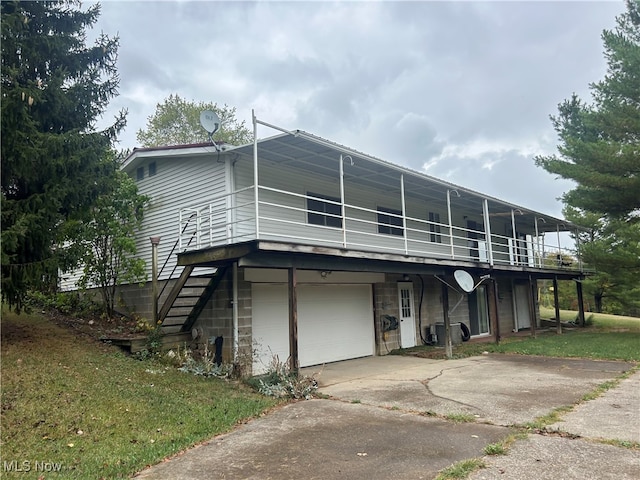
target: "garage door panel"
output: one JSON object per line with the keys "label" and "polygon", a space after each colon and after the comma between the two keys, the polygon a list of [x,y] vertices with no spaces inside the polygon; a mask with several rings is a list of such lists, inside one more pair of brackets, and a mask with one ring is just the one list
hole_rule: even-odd
{"label": "garage door panel", "polygon": [[253,374],[265,373],[273,356],[277,355],[281,362],[285,362],[289,356],[288,295],[286,285],[278,284],[252,284],[252,291],[252,329],[254,357],[253,362]]}
{"label": "garage door panel", "polygon": [[[304,284],[298,286],[298,349],[299,363],[301,367],[336,361],[373,355],[374,351],[374,333],[371,285],[316,285]],[[263,373],[274,355],[278,355],[280,361],[286,361],[289,355],[288,292],[286,284],[252,284],[253,333],[255,354],[253,364],[254,374]]]}
{"label": "garage door panel", "polygon": [[374,343],[371,289],[370,285],[301,285],[298,290],[298,323],[299,359],[301,367],[365,356],[373,355]]}

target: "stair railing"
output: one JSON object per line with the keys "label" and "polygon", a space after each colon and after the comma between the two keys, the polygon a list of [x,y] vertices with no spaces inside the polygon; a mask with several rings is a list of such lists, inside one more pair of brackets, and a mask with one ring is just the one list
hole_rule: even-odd
{"label": "stair railing", "polygon": [[[180,243],[182,235],[186,230],[189,226],[192,219],[198,215],[198,212],[193,212],[188,218],[178,238],[174,244],[163,265],[158,274],[158,278],[159,278],[167,265],[174,252]],[[192,234],[186,246],[189,247],[193,241],[197,237],[198,231],[196,228]],[[158,299],[161,298],[169,282],[165,282],[158,296]],[[173,275],[177,269],[178,266],[177,262],[173,268],[169,275],[169,279],[173,277]]]}

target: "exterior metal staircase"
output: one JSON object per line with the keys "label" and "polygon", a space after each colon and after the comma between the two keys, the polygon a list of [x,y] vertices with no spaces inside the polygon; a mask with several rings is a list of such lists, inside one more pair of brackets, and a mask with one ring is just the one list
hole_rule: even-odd
{"label": "exterior metal staircase", "polygon": [[198,267],[190,265],[185,267],[180,276],[169,292],[158,313],[158,320],[161,324],[162,332],[166,334],[181,332],[189,332],[207,303],[220,283],[226,271],[226,267],[218,268],[214,273],[210,273],[211,268],[206,269],[209,273],[198,275]]}

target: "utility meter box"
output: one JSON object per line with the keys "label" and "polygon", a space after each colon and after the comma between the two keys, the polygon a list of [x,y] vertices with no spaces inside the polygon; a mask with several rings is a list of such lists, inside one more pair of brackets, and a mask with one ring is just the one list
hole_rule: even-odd
{"label": "utility meter box", "polygon": [[[451,341],[452,345],[460,345],[462,342],[462,331],[459,323],[451,323],[450,325]],[[444,323],[436,323],[435,326],[436,327],[437,343],[438,346],[445,346],[446,344],[445,327]]]}

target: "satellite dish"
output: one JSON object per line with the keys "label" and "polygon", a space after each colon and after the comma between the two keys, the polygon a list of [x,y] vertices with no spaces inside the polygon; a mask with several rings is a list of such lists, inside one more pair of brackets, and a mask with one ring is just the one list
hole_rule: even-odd
{"label": "satellite dish", "polygon": [[459,286],[467,293],[471,293],[474,289],[474,280],[472,276],[467,272],[463,270],[455,270],[454,273],[454,277]]}
{"label": "satellite dish", "polygon": [[205,110],[200,113],[200,124],[209,134],[211,136],[220,129],[221,122],[219,116],[213,111],[209,110]]}

